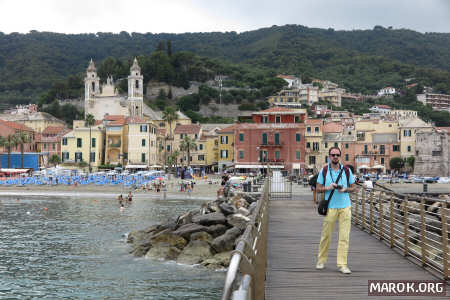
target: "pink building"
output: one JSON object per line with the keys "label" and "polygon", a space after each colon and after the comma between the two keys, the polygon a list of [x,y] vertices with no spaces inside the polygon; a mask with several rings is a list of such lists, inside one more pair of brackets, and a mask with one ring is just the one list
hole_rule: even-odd
{"label": "pink building", "polygon": [[262,111],[252,113],[253,122],[256,123],[303,123],[306,117],[306,112],[302,110],[295,110],[287,108],[281,107],[272,107]]}

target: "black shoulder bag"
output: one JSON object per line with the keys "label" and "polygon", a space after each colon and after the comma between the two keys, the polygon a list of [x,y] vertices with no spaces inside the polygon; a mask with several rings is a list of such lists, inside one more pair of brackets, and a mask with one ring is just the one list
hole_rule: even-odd
{"label": "black shoulder bag", "polygon": [[[333,189],[330,194],[327,200],[325,199],[324,199],[319,202],[318,209],[318,213],[321,215],[326,216],[328,209],[329,202],[331,199],[335,191],[335,189]],[[342,168],[337,178],[335,183],[339,182],[340,178],[342,175],[344,168]],[[326,180],[326,176],[325,174],[325,178]],[[325,181],[324,179],[324,183],[325,185]]]}

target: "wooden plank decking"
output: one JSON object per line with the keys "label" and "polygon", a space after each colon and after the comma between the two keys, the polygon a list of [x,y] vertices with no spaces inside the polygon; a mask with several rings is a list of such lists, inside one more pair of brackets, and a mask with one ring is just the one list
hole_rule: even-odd
{"label": "wooden plank decking", "polygon": [[[410,261],[370,235],[353,226],[351,232],[348,264],[353,274],[347,275],[339,273],[336,266],[337,226],[331,243],[328,262],[324,270],[316,270],[315,267],[323,217],[316,215],[312,201],[312,196],[298,196],[291,200],[274,200],[270,201],[267,250],[266,298],[279,300],[286,299],[378,299],[418,299],[422,297],[382,297],[368,296],[368,280],[434,280],[438,279],[417,265]],[[445,299],[438,297],[429,297],[435,299]],[[447,284],[447,296],[450,289]]]}

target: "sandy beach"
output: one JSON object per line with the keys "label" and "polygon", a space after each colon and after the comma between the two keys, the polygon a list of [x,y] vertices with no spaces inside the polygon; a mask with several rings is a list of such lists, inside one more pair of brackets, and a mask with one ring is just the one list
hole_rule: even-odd
{"label": "sandy beach", "polygon": [[[134,190],[129,187],[124,187],[121,185],[101,185],[89,184],[87,185],[70,186],[66,185],[46,185],[10,186],[0,185],[0,195],[10,195],[14,196],[29,195],[56,195],[81,196],[94,196],[116,197],[120,194],[127,194],[131,190],[135,198],[164,198],[164,192],[157,192],[153,189],[152,191],[145,191],[140,187]],[[180,192],[180,187],[181,179],[177,178],[166,180],[166,197],[171,199],[176,198],[195,198],[199,199],[212,200],[216,198],[220,183],[219,177],[215,176],[207,179],[195,180],[194,190],[190,192]]]}

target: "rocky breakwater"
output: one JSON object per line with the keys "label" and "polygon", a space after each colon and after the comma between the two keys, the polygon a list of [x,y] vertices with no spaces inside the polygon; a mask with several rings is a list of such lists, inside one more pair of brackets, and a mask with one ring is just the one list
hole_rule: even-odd
{"label": "rocky breakwater", "polygon": [[212,269],[219,269],[228,267],[230,259],[231,251],[235,248],[236,242],[243,233],[252,216],[256,211],[256,207],[260,194],[242,192],[230,186],[218,190],[218,196],[217,200],[206,203],[199,209],[188,212],[162,224],[152,225],[145,229],[129,232],[127,242],[131,244],[130,253],[136,256],[162,260],[174,260],[179,263],[186,264],[199,264]]}

